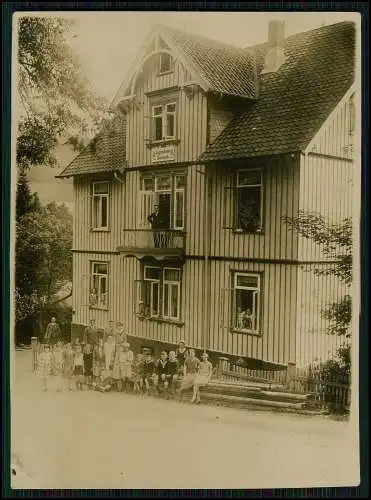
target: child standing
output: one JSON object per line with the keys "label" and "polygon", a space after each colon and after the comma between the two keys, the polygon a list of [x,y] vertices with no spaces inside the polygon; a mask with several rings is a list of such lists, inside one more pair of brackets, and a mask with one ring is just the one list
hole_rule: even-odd
{"label": "child standing", "polygon": [[64,368],[64,355],[63,342],[59,339],[56,344],[52,350],[52,358],[53,366],[52,371],[56,385],[57,392],[60,392],[62,389],[62,383],[63,379],[62,379]]}
{"label": "child standing", "polygon": [[155,370],[155,364],[152,358],[151,352],[150,351],[146,351],[144,356],[143,371],[143,384],[145,388],[146,392],[147,396],[148,395],[151,384],[153,381],[153,377]]}
{"label": "child standing", "polygon": [[114,356],[112,357],[114,358],[112,372],[112,383],[115,388],[119,391],[121,392],[122,390],[122,383],[121,378],[120,363],[119,358],[122,347],[121,343],[116,343]]}
{"label": "child standing", "polygon": [[116,347],[114,339],[114,337],[112,334],[108,334],[106,342],[104,344],[105,366],[106,371],[108,371],[112,370],[113,366],[114,359]]}
{"label": "child standing", "polygon": [[178,361],[179,372],[182,373],[184,369],[184,365],[187,355],[187,351],[184,340],[179,340],[179,345],[176,352],[177,361]]}
{"label": "child standing", "polygon": [[130,349],[130,345],[127,341],[121,344],[121,348],[119,354],[119,359],[120,371],[123,388],[127,391],[132,380],[132,367],[134,359],[133,353]]}
{"label": "child standing", "polygon": [[166,375],[169,387],[174,391],[178,377],[178,371],[179,369],[178,362],[175,351],[170,351],[168,360],[167,364]]}
{"label": "child standing", "polygon": [[77,391],[78,390],[83,390],[84,376],[84,357],[81,346],[79,343],[75,348],[74,365],[74,374],[76,386]]}
{"label": "child standing", "polygon": [[154,381],[155,385],[158,390],[167,389],[168,385],[167,376],[167,364],[168,364],[166,351],[162,351],[160,357],[160,358],[157,363],[155,372]]}
{"label": "child standing", "polygon": [[136,392],[141,392],[143,387],[143,368],[144,360],[143,355],[139,353],[136,357],[135,361],[133,364],[133,380],[134,384],[133,391]]}
{"label": "child standing", "polygon": [[184,378],[181,385],[179,393],[180,393],[180,399],[182,399],[182,395],[184,390],[190,389],[194,384],[196,375],[198,371],[200,363],[199,359],[196,357],[194,349],[190,349],[189,354],[185,361],[184,366]]}
{"label": "child standing", "polygon": [[64,375],[66,383],[66,387],[68,390],[72,390],[72,380],[74,368],[74,351],[73,351],[71,343],[67,343],[64,353]]}
{"label": "child standing", "polygon": [[93,355],[93,372],[94,380],[97,381],[105,367],[104,345],[102,337],[99,337],[98,341],[94,348]]}
{"label": "child standing", "polygon": [[93,356],[92,347],[90,343],[87,343],[85,346],[83,358],[84,364],[84,369],[85,385],[89,388],[90,388],[92,384],[93,368]]}
{"label": "child standing", "polygon": [[45,344],[43,349],[40,353],[38,358],[37,375],[41,378],[43,390],[47,392],[48,386],[48,382],[52,373],[52,367],[53,359],[51,350],[49,344]]}
{"label": "child standing", "polygon": [[212,375],[212,365],[210,361],[208,361],[208,355],[205,351],[202,355],[202,360],[199,365],[198,369],[198,373],[196,375],[193,388],[193,396],[190,403],[200,403],[200,387],[204,386],[209,383]]}

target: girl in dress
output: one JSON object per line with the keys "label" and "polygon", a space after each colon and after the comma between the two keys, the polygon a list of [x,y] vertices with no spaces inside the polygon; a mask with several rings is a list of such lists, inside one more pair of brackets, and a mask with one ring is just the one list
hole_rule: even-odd
{"label": "girl in dress", "polygon": [[143,365],[144,361],[143,356],[141,353],[137,354],[136,358],[133,364],[133,380],[134,384],[133,391],[136,392],[141,392],[143,387]]}
{"label": "girl in dress", "polygon": [[74,351],[73,351],[71,343],[67,343],[64,353],[64,374],[66,385],[66,389],[70,391],[72,390],[72,382],[74,367]]}
{"label": "girl in dress", "polygon": [[48,386],[48,382],[52,373],[52,368],[53,358],[51,350],[49,344],[45,344],[43,349],[40,353],[38,358],[37,375],[41,378],[43,390],[47,392]]}
{"label": "girl in dress", "polygon": [[63,379],[62,379],[64,367],[64,355],[63,342],[59,340],[56,344],[52,351],[53,359],[53,373],[57,392],[60,392],[62,389],[62,383]]}
{"label": "girl in dress", "polygon": [[102,337],[100,337],[97,344],[95,345],[93,355],[93,371],[94,381],[97,382],[102,372],[105,368],[104,342]]}
{"label": "girl in dress", "polygon": [[93,368],[93,354],[91,344],[87,343],[85,346],[83,358],[84,362],[84,369],[85,385],[89,388],[90,388],[92,384]]}
{"label": "girl in dress", "polygon": [[74,365],[74,374],[76,386],[77,391],[78,390],[83,390],[84,378],[84,356],[82,350],[81,345],[77,345],[75,348]]}
{"label": "girl in dress", "polygon": [[183,392],[184,391],[193,387],[200,363],[199,359],[196,357],[194,349],[190,349],[189,354],[184,363],[183,372],[184,377],[180,387],[179,392],[180,400],[182,400]]}
{"label": "girl in dress", "polygon": [[122,349],[122,344],[120,343],[116,343],[116,349],[115,349],[113,365],[112,372],[112,384],[117,390],[121,392],[122,390],[121,370],[120,369],[120,353]]}
{"label": "girl in dress", "polygon": [[212,375],[212,365],[210,361],[208,361],[208,355],[205,351],[202,355],[202,360],[199,365],[198,369],[198,373],[197,373],[194,381],[193,390],[193,396],[190,403],[200,403],[200,387],[204,386],[209,383]]}
{"label": "girl in dress", "polygon": [[134,359],[133,353],[130,349],[130,343],[125,342],[120,346],[119,355],[119,362],[121,379],[123,388],[127,391],[129,389],[129,385],[131,385],[132,377],[133,376],[132,371],[132,367]]}

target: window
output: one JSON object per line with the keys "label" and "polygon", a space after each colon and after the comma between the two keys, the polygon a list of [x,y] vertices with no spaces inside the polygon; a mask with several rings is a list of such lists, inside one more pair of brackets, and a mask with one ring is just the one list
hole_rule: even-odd
{"label": "window", "polygon": [[170,139],[174,139],[175,137],[176,106],[176,103],[169,103],[167,104],[156,105],[152,107],[152,120],[153,128],[152,137],[154,141],[158,141]]}
{"label": "window", "polygon": [[172,56],[169,54],[164,52],[159,55],[159,74],[164,73],[171,72],[172,70]]}
{"label": "window", "polygon": [[90,307],[106,309],[108,306],[108,264],[103,262],[91,262],[91,282],[89,296],[89,303]]}
{"label": "window", "polygon": [[239,273],[235,272],[233,279],[232,311],[233,315],[233,328],[239,330],[249,332],[258,332],[259,328],[261,292],[260,283],[260,275],[255,274]]}
{"label": "window", "polygon": [[180,317],[180,293],[181,273],[179,268],[164,267],[144,266],[143,274],[142,295],[143,309],[139,312],[146,317],[161,318],[168,320],[179,321]]}
{"label": "window", "polygon": [[236,195],[236,229],[245,232],[253,233],[262,230],[262,170],[242,170],[237,172]]}
{"label": "window", "polygon": [[156,175],[144,175],[141,179],[141,204],[140,209],[141,225],[149,227],[148,217],[154,209],[154,205],[158,205],[159,211],[159,215],[163,229],[183,230],[185,223],[185,190],[186,178],[184,174],[160,174]]}
{"label": "window", "polygon": [[104,230],[108,230],[109,206],[109,182],[94,182],[93,185],[93,199],[92,216],[93,229]]}

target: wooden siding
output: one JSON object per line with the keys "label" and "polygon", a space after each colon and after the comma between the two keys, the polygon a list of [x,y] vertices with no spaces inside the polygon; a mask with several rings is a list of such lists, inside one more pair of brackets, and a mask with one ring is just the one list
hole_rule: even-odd
{"label": "wooden siding", "polygon": [[354,117],[352,121],[351,100],[348,95],[342,99],[328,119],[323,125],[311,142],[308,151],[319,154],[331,155],[338,158],[342,158],[353,159],[353,140],[354,136],[349,132],[352,126],[352,122],[354,127]]}
{"label": "wooden siding", "polygon": [[[212,205],[211,230],[211,255],[267,259],[297,259],[297,238],[282,220],[282,216],[292,216],[297,213],[299,205],[299,174],[298,159],[290,157],[283,158],[256,163],[250,168],[263,167],[263,233],[250,234],[236,233],[230,228],[233,223],[235,198],[235,194],[231,188],[234,184],[235,170],[227,170],[221,165],[216,165],[211,172],[211,201]],[[239,164],[237,168],[249,168],[251,164]]]}
{"label": "wooden siding", "polygon": [[[300,201],[299,208],[307,212],[314,212],[319,213],[332,223],[337,223],[346,217],[352,216],[352,205],[353,163],[347,160],[343,160],[318,156],[304,155],[301,160],[300,177]],[[323,253],[322,248],[311,240],[305,239],[299,236],[299,250],[298,259],[306,261],[328,260]]]}
{"label": "wooden siding", "polygon": [[208,142],[211,143],[215,140],[233,118],[234,112],[226,107],[222,102],[218,102],[217,100],[208,98],[208,116],[209,114],[208,123]]}
{"label": "wooden siding", "polygon": [[[201,90],[197,91],[193,97],[188,97],[181,88],[186,82],[193,79],[193,75],[178,62],[175,62],[174,72],[161,76],[157,75],[155,63],[147,63],[143,69],[142,76],[138,79],[135,92],[137,105],[131,106],[127,114],[127,137],[126,146],[128,166],[145,165],[151,165],[151,150],[147,145],[151,137],[151,125],[152,103],[155,103],[155,97],[146,95],[146,93],[180,87],[177,93],[176,136],[179,142],[176,146],[175,162],[195,161],[206,147],[207,127],[207,100],[205,95]],[[174,90],[171,90],[170,95],[174,96]]]}
{"label": "wooden siding", "polygon": [[74,215],[73,238],[73,249],[104,251],[114,251],[120,245],[122,237],[122,231],[125,215],[124,207],[125,193],[124,194],[125,186],[110,176],[106,178],[110,183],[109,210],[109,222],[108,231],[96,230],[92,229],[92,187],[93,179],[84,176],[80,178],[74,177]]}
{"label": "wooden siding", "polygon": [[[197,259],[188,260],[184,263],[181,290],[181,325],[140,319],[136,314],[136,280],[140,280],[140,262],[133,257],[124,257],[112,254],[74,253],[74,285],[79,284],[73,297],[74,323],[87,325],[90,318],[95,318],[98,327],[104,328],[110,319],[122,321],[127,332],[134,337],[175,344],[182,338],[191,346],[232,355],[243,356],[279,363],[286,363],[295,359],[296,300],[297,270],[296,266],[224,261],[211,261],[209,311],[205,310],[205,298],[203,277],[205,261]],[[225,291],[231,287],[231,271],[262,273],[262,304],[261,318],[262,332],[260,336],[232,332],[229,327],[232,320],[230,316],[230,297]],[[108,310],[90,309],[88,305],[90,261],[101,261],[109,263],[109,303]],[[203,328],[204,313],[210,315],[210,332],[205,332]]]}
{"label": "wooden siding", "polygon": [[298,270],[297,301],[297,321],[296,360],[297,366],[303,367],[316,360],[325,360],[329,358],[344,341],[344,338],[327,334],[326,331],[330,321],[323,318],[321,313],[322,309],[348,292],[345,286],[341,284],[336,277],[329,275],[327,276],[314,274],[315,269],[319,268],[323,269],[323,265],[301,265]]}

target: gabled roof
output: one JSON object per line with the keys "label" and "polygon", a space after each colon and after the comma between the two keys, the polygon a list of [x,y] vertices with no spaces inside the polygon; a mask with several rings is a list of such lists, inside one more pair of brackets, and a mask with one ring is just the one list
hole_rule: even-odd
{"label": "gabled roof", "polygon": [[130,68],[111,105],[112,110],[126,94],[141,65],[151,51],[151,47],[155,38],[160,37],[184,66],[198,77],[198,82],[204,90],[229,95],[253,99],[257,98],[257,78],[255,60],[252,53],[242,48],[216,41],[197,35],[190,34],[174,28],[160,24],[155,24],[136,60]]}
{"label": "gabled roof", "polygon": [[203,78],[209,85],[209,91],[220,93],[233,96],[238,96],[255,99],[257,96],[257,77],[255,63],[255,59],[252,53],[242,48],[238,47],[197,35],[190,34],[174,28],[162,26],[162,33],[166,33],[173,43],[177,45],[197,69]]}
{"label": "gabled roof", "polygon": [[[291,36],[286,39],[285,44],[286,61],[277,72],[260,75],[260,86],[259,99],[251,104],[247,110],[242,111],[235,117],[201,156],[201,161],[211,161],[274,155],[299,151],[303,151],[353,83],[355,71],[355,25],[351,22],[342,22]],[[255,53],[259,74],[263,67],[266,43],[247,49]]]}
{"label": "gabled roof", "polygon": [[57,177],[60,178],[69,177],[78,175],[118,171],[122,170],[126,163],[126,120],[124,116],[116,116],[102,129],[79,155],[76,156],[72,161]]}

